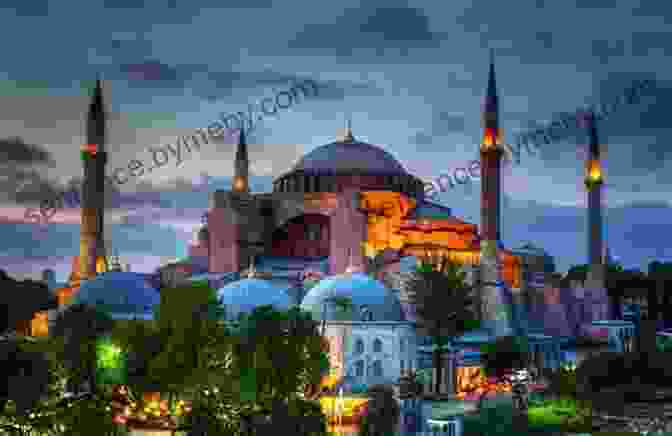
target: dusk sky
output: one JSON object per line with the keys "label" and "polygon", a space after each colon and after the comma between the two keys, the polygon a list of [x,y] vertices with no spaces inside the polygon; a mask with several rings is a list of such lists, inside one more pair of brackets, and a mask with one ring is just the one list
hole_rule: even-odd
{"label": "dusk sky", "polygon": [[[318,97],[306,98],[260,122],[248,139],[254,190],[270,190],[272,179],[288,171],[304,153],[338,138],[350,116],[354,137],[390,151],[408,171],[428,181],[475,160],[481,138],[481,108],[487,82],[489,47],[495,50],[500,116],[505,141],[565,113],[616,98],[636,80],[655,80],[655,88],[637,103],[620,107],[597,125],[604,150],[606,229],[610,251],[627,267],[645,268],[650,260],[672,260],[672,210],[668,199],[672,181],[669,140],[671,131],[672,83],[669,78],[672,49],[672,6],[656,0],[497,1],[461,0],[446,2],[358,1],[188,0],[98,0],[79,2],[4,0],[0,19],[5,61],[0,74],[0,242],[0,267],[16,278],[38,277],[43,268],[53,268],[63,281],[79,248],[79,209],[60,210],[40,232],[23,218],[25,210],[44,197],[44,186],[63,185],[83,172],[78,150],[85,140],[84,119],[94,78],[102,75],[110,118],[108,132],[108,172],[127,165],[130,159],[149,160],[148,147],[163,145],[216,121],[218,114],[246,111],[248,105],[289,89],[293,82],[311,78],[320,85]],[[121,186],[121,194],[106,216],[108,245],[137,271],[151,272],[162,262],[184,255],[208,203],[208,192],[229,187],[234,149],[231,140],[203,146],[176,168],[174,157],[162,168]],[[587,260],[585,197],[583,182],[585,133],[576,128],[567,139],[541,146],[535,157],[523,151],[520,164],[504,171],[502,236],[506,246],[515,248],[529,240],[552,254],[560,271]],[[448,191],[438,198],[460,218],[479,225],[480,185],[475,181]]]}

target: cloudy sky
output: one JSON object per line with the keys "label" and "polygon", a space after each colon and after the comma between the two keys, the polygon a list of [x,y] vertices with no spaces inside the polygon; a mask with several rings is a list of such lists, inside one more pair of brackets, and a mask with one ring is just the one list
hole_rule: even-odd
{"label": "cloudy sky", "polygon": [[[645,267],[650,260],[672,257],[672,213],[668,199],[672,177],[667,157],[672,86],[669,80],[672,8],[657,0],[514,1],[458,0],[447,2],[366,1],[312,2],[261,0],[165,0],[95,0],[68,5],[44,1],[5,0],[1,5],[0,32],[6,42],[0,84],[0,188],[1,192],[0,266],[16,277],[35,277],[48,265],[63,280],[78,249],[78,210],[59,210],[48,225],[25,224],[24,211],[42,197],[45,186],[62,186],[82,173],[78,150],[84,139],[83,124],[91,83],[98,73],[106,80],[105,94],[109,108],[109,172],[133,159],[149,160],[148,147],[169,143],[214,121],[219,113],[246,111],[249,104],[289,88],[294,80],[313,79],[320,85],[318,97],[305,99],[259,123],[249,140],[255,186],[264,191],[304,153],[334,140],[350,116],[355,137],[388,150],[411,172],[429,181],[476,158],[481,133],[480,112],[487,76],[488,48],[495,48],[502,124],[505,140],[564,113],[619,96],[634,80],[654,79],[656,90],[637,104],[621,107],[598,125],[602,142],[606,143],[607,227],[611,250],[627,267]],[[151,271],[161,262],[184,254],[212,190],[228,186],[234,149],[225,141],[202,146],[177,168],[173,160],[159,170],[122,185],[107,218],[109,244],[138,271]],[[523,154],[520,164],[504,172],[503,236],[506,246],[517,247],[529,239],[552,253],[561,271],[586,259],[585,212],[581,154],[586,138],[578,128],[565,140],[541,148],[535,155]],[[477,181],[442,194],[440,199],[464,219],[479,224],[479,188]]]}

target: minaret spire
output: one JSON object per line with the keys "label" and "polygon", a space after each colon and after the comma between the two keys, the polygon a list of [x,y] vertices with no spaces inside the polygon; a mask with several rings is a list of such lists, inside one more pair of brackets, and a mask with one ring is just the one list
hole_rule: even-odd
{"label": "minaret spire", "polygon": [[256,272],[255,263],[255,259],[254,255],[251,255],[250,258],[250,265],[248,273],[248,278],[254,278],[257,276]]}
{"label": "minaret spire", "polygon": [[603,259],[602,216],[602,187],[604,183],[600,159],[600,149],[596,123],[594,113],[588,112],[585,116],[585,121],[587,124],[589,144],[589,153],[586,162],[585,186],[587,191],[588,199],[587,209],[588,215],[588,263],[591,265],[597,265],[601,264]]}
{"label": "minaret spire", "polygon": [[94,278],[98,272],[103,272],[107,270],[104,236],[105,177],[105,169],[107,158],[107,154],[105,150],[106,138],[106,125],[107,119],[103,97],[103,84],[98,74],[90,101],[86,127],[86,143],[82,148],[82,157],[84,169],[84,175],[82,187],[82,215],[80,235],[80,278],[85,279]]}
{"label": "minaret spire", "polygon": [[235,192],[244,193],[249,193],[249,162],[247,146],[244,127],[241,124],[238,144],[235,159],[234,181],[233,188]]}
{"label": "minaret spire", "polygon": [[490,52],[488,80],[483,106],[482,120],[484,133],[483,140],[480,148],[482,179],[481,184],[481,276],[483,284],[481,291],[482,309],[484,325],[496,336],[511,334],[512,321],[510,308],[507,304],[504,293],[504,284],[500,272],[500,262],[499,253],[501,241],[500,228],[501,194],[501,160],[503,153],[501,133],[498,120],[499,109],[494,64],[494,53],[491,48]]}

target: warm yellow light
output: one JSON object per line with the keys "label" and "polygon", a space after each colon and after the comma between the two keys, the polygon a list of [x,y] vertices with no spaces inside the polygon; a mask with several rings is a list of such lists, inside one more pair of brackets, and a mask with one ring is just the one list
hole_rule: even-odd
{"label": "warm yellow light", "polygon": [[102,273],[107,272],[107,265],[105,257],[101,256],[99,256],[96,261],[96,272],[98,273]]}
{"label": "warm yellow light", "polygon": [[595,160],[588,161],[587,167],[588,179],[594,182],[602,180],[602,174],[600,166],[599,161]]}
{"label": "warm yellow light", "polygon": [[238,176],[235,180],[234,185],[234,189],[237,190],[243,190],[245,187],[245,182],[243,178],[239,177]]}

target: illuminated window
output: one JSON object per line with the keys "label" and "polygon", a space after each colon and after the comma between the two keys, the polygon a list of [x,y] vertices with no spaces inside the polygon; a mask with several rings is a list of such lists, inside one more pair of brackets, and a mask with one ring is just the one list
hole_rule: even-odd
{"label": "illuminated window", "polygon": [[364,352],[364,344],[362,340],[361,339],[357,339],[355,343],[355,353],[360,354]]}
{"label": "illuminated window", "polygon": [[379,353],[377,352],[382,352],[382,342],[380,339],[376,338],[373,342],[373,351]]}
{"label": "illuminated window", "polygon": [[358,377],[362,377],[364,374],[364,361],[360,360],[355,363],[355,375]]}

